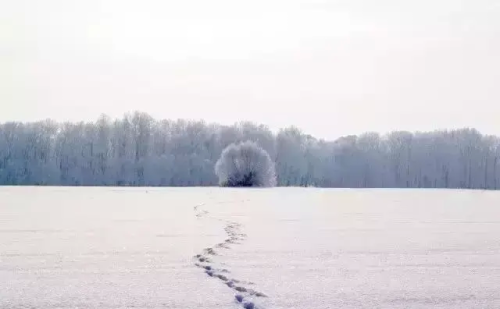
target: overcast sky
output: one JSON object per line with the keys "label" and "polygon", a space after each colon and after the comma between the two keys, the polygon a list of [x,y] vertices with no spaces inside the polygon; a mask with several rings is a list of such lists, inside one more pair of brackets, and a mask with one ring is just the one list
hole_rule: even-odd
{"label": "overcast sky", "polygon": [[330,138],[367,131],[424,130],[470,126],[487,133],[500,134],[500,2],[492,0],[350,0],[340,1],[288,0],[184,0],[180,1],[154,0],[0,0],[0,121],[19,120],[28,121],[49,118],[60,120],[94,120],[101,112],[117,118],[127,111],[142,110],[157,118],[189,118],[224,123],[248,120],[266,124],[273,129],[293,124],[318,137]]}

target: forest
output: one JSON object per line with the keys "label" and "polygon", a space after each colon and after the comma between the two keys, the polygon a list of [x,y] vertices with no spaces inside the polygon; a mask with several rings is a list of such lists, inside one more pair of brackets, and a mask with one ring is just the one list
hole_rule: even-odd
{"label": "forest", "polygon": [[497,165],[500,154],[500,138],[482,134],[474,129],[444,130],[429,132],[414,132],[398,131],[382,135],[371,132],[359,135],[345,136],[332,141],[315,138],[294,127],[285,128],[275,133],[263,125],[246,122],[229,125],[222,125],[200,121],[176,120],[158,120],[145,113],[137,112],[124,115],[120,120],[103,115],[93,122],[62,123],[49,120],[28,123],[12,122],[0,124],[0,185],[116,186],[214,186],[219,183],[213,168],[225,147],[235,142],[252,141],[267,151],[275,163],[278,186],[302,186],[348,188],[450,188],[495,189],[500,188],[500,170]]}

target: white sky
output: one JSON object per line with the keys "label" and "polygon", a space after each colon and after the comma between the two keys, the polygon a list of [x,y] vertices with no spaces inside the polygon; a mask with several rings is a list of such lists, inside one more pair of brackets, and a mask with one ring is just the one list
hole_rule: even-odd
{"label": "white sky", "polygon": [[492,0],[349,0],[327,1],[303,0],[178,0],[0,0],[0,121],[53,118],[59,120],[94,120],[101,112],[117,118],[127,111],[142,110],[157,118],[186,118],[228,123],[244,120],[267,124],[272,128],[295,125],[316,136],[330,138],[367,131],[385,132],[393,129],[424,130],[470,126],[487,133],[500,134],[500,2]]}

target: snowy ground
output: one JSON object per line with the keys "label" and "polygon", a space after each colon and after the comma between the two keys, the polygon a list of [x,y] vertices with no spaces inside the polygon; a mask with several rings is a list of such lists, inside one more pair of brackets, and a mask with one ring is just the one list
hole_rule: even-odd
{"label": "snowy ground", "polygon": [[[82,188],[1,188],[0,193],[0,308],[244,308],[246,302],[264,309],[407,308],[500,308],[500,193],[440,190],[330,190],[289,188],[260,190],[238,190],[211,188],[152,189]],[[235,295],[244,296],[241,304],[235,299]]]}

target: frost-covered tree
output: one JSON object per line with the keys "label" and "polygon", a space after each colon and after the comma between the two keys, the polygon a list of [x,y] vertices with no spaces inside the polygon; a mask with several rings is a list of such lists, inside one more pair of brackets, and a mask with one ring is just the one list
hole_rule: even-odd
{"label": "frost-covered tree", "polygon": [[262,148],[252,141],[247,141],[235,144],[234,143],[225,148],[215,166],[215,172],[219,179],[220,186],[237,187],[271,187],[276,185],[276,177],[274,164],[268,153]]}
{"label": "frost-covered tree", "polygon": [[223,150],[230,145],[250,141],[256,143],[266,151],[276,166],[277,185],[284,186],[350,187],[386,187],[500,189],[500,137],[483,135],[476,130],[467,128],[447,131],[419,132],[414,133],[402,131],[386,134],[368,133],[357,136],[345,136],[332,141],[320,140],[304,133],[293,127],[284,129],[274,133],[265,126],[246,122],[228,125],[182,120],[157,120],[144,113],[133,113],[114,120],[104,115],[94,122],[58,123],[50,120],[28,123],[13,122],[0,124],[0,185],[62,185],[155,186],[212,186],[218,184],[218,178],[213,169]]}

